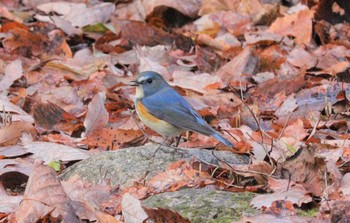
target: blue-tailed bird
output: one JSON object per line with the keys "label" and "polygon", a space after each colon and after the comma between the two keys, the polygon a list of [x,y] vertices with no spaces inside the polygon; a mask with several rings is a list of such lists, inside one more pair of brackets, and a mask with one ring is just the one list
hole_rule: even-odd
{"label": "blue-tailed bird", "polygon": [[200,133],[207,136],[212,136],[227,146],[232,148],[234,145],[215,130],[207,124],[207,123],[192,107],[185,99],[166,82],[160,74],[152,71],[146,71],[140,73],[132,83],[133,86],[136,86],[135,103],[135,108],[138,115],[142,122],[153,130],[166,137],[175,137],[188,130]]}

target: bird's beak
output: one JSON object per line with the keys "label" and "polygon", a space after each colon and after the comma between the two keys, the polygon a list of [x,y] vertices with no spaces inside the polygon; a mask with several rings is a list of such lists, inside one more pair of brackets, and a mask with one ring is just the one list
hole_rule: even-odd
{"label": "bird's beak", "polygon": [[137,80],[133,80],[135,81],[131,81],[130,86],[139,86],[139,82],[138,84]]}

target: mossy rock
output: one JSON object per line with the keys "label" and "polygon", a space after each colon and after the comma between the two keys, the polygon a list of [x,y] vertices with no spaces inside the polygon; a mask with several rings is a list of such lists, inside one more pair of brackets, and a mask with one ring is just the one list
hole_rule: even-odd
{"label": "mossy rock", "polygon": [[255,194],[248,192],[236,192],[236,193],[206,188],[199,189],[185,189],[174,192],[169,192],[155,195],[143,201],[143,205],[148,208],[163,208],[170,209],[177,212],[182,216],[188,219],[193,223],[230,223],[235,220],[237,220],[244,216],[253,216],[259,214],[260,212],[250,206],[250,203]]}
{"label": "mossy rock", "polygon": [[222,161],[226,162],[232,165],[247,164],[249,160],[246,156],[239,155],[226,151],[214,151],[198,149],[180,149],[169,147],[161,147],[155,154],[155,152],[159,147],[159,145],[151,144],[139,147],[134,147],[112,151],[103,152],[75,164],[68,168],[60,175],[60,179],[67,180],[75,175],[79,175],[84,180],[94,183],[98,183],[102,180],[110,180],[112,186],[118,185],[122,187],[132,186],[135,181],[139,181],[140,179],[147,180],[159,173],[165,171],[168,165],[182,159],[189,161],[194,157],[206,163],[217,165]]}

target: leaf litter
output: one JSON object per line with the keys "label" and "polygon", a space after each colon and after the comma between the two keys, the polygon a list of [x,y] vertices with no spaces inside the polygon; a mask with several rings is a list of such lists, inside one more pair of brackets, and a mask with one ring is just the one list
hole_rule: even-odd
{"label": "leaf litter", "polygon": [[[307,217],[308,221],[331,220],[342,214],[341,220],[349,218],[348,195],[350,145],[349,141],[349,64],[348,18],[342,15],[350,10],[349,5],[334,1],[304,2],[296,5],[270,4],[255,0],[239,1],[156,1],[146,2],[137,0],[132,2],[108,3],[97,1],[88,4],[84,1],[46,3],[39,1],[4,1],[0,7],[1,21],[0,75],[1,97],[0,161],[4,161],[0,173],[1,182],[16,177],[23,180],[0,186],[2,218],[19,220],[66,220],[70,222],[86,219],[104,222],[121,222],[131,218],[136,222],[169,214],[183,223],[188,221],[171,210],[150,210],[138,205],[138,200],[166,191],[177,191],[184,187],[214,187],[219,190],[236,191],[256,191],[263,192],[252,200],[252,206],[262,210],[260,223],[281,217],[287,221],[299,211],[317,207],[317,216]],[[178,161],[145,183],[122,189],[112,188],[108,185],[92,185],[80,179],[69,182],[60,181],[53,170],[45,165],[57,161],[62,167],[104,150],[115,150],[143,144],[150,139],[160,139],[159,135],[141,125],[133,113],[134,88],[128,85],[138,72],[152,69],[162,74],[193,106],[208,122],[236,144],[236,148],[229,149],[219,145],[216,140],[194,133],[187,134],[180,147],[214,148],[247,155],[251,160],[250,165],[232,166],[224,162],[217,166],[202,163],[202,168],[198,169],[198,160],[190,162]],[[29,178],[25,192],[15,189]],[[85,194],[94,193],[98,194],[91,204]],[[74,195],[72,188],[85,193]],[[50,181],[52,190],[43,189]],[[74,199],[85,204],[78,208]],[[110,209],[101,212],[101,207],[109,205]],[[253,216],[250,221],[257,222]],[[132,204],[125,203],[133,199]]]}

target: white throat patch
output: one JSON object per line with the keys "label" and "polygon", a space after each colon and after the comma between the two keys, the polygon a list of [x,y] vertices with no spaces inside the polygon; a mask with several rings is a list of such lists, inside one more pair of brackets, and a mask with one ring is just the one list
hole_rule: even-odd
{"label": "white throat patch", "polygon": [[144,91],[142,87],[143,86],[138,86],[136,87],[135,100],[138,99],[140,99],[144,97]]}

